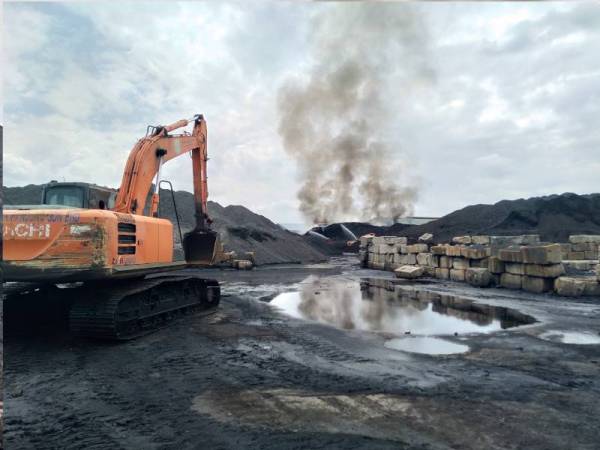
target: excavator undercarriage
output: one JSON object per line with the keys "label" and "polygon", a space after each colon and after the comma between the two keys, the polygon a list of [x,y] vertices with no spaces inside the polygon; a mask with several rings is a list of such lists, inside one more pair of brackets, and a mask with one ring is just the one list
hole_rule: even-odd
{"label": "excavator undercarriage", "polygon": [[160,276],[132,282],[122,282],[108,288],[92,284],[81,288],[72,293],[79,297],[71,306],[69,314],[69,327],[72,333],[78,336],[105,339],[125,340],[141,336],[165,326],[177,318],[191,313],[200,312],[206,313],[213,312],[220,302],[220,289],[218,281],[192,277]]}

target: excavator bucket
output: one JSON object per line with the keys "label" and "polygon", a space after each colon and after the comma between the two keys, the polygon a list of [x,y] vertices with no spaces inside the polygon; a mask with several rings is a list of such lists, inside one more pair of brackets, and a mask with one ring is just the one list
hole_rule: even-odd
{"label": "excavator bucket", "polygon": [[204,231],[192,231],[185,234],[183,240],[183,248],[186,262],[189,264],[206,265],[211,265],[214,261],[216,250],[218,246],[218,233],[210,230]]}

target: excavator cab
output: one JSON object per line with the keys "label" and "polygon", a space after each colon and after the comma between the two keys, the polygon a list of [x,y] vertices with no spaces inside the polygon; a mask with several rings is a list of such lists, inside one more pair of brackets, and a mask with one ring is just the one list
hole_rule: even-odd
{"label": "excavator cab", "polygon": [[114,208],[117,191],[113,189],[106,188],[86,183],[71,182],[67,183],[63,182],[52,181],[43,186],[41,203],[44,205],[91,209],[110,209]]}

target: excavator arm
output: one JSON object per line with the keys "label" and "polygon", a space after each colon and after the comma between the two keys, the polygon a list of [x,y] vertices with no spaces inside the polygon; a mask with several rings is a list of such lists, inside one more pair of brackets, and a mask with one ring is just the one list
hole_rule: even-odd
{"label": "excavator arm", "polygon": [[[213,260],[216,243],[216,233],[210,230],[210,220],[207,213],[207,199],[208,195],[206,166],[207,160],[207,132],[206,123],[202,115],[197,115],[191,120],[181,120],[166,126],[150,127],[150,133],[136,143],[128,158],[114,208],[117,212],[143,215],[148,194],[154,180],[155,184],[149,215],[157,216],[159,199],[158,190],[161,167],[165,162],[190,152],[192,158],[196,224],[195,229],[184,237],[183,247],[188,262],[205,264]],[[191,122],[195,123],[192,133],[171,135],[168,133],[186,126]]]}
{"label": "excavator arm", "polygon": [[[166,126],[152,127],[153,131],[150,135],[139,140],[131,151],[125,167],[122,180],[116,200],[114,210],[118,212],[136,214],[143,214],[148,193],[154,180],[160,175],[161,166],[169,160],[191,152],[192,156],[194,187],[194,192],[197,214],[200,214],[200,223],[205,217],[208,192],[206,170],[207,153],[206,148],[207,134],[206,123],[201,114],[193,118],[194,128],[192,134],[168,135],[172,131],[186,126],[192,121],[182,120]],[[157,212],[158,200],[157,190],[153,195],[151,215],[155,216]],[[157,183],[154,189],[159,189]]]}

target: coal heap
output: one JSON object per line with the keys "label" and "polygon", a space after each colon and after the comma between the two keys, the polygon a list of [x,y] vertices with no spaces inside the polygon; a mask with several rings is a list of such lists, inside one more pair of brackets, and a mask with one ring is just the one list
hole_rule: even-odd
{"label": "coal heap", "polygon": [[365,231],[380,235],[390,235],[405,236],[414,242],[424,233],[432,233],[436,242],[449,242],[454,236],[469,235],[502,235],[539,234],[543,241],[554,242],[567,242],[569,234],[600,234],[600,194],[581,195],[570,193],[514,200],[504,200],[491,205],[487,204],[472,205],[453,212],[434,221],[421,225],[411,225],[395,224],[389,227],[380,227],[364,225],[354,228],[352,222],[345,225],[359,236]]}

